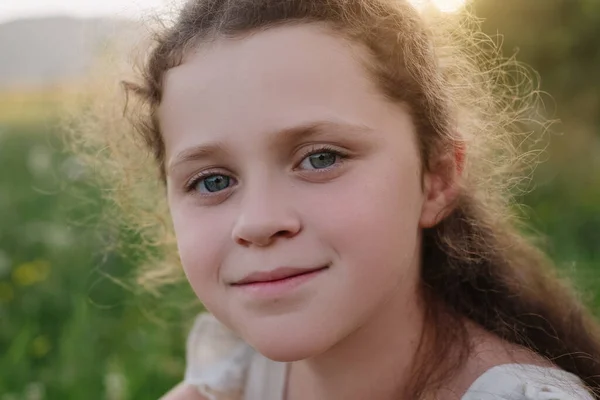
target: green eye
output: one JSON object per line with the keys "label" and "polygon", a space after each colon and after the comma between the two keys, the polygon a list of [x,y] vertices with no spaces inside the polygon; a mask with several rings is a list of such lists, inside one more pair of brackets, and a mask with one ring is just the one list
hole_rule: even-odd
{"label": "green eye", "polygon": [[304,169],[322,169],[330,167],[336,164],[340,155],[332,152],[321,152],[310,155],[304,159],[301,165]]}
{"label": "green eye", "polygon": [[223,175],[213,175],[206,178],[198,180],[195,184],[194,187],[198,192],[203,193],[213,193],[221,191],[227,189],[231,184],[232,179],[230,177]]}

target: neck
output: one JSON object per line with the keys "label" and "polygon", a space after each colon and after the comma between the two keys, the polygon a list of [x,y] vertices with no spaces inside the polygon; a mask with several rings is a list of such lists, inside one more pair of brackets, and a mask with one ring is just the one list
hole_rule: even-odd
{"label": "neck", "polygon": [[[370,320],[339,343],[321,355],[293,363],[290,369],[287,400],[293,400],[311,398],[334,399],[363,399],[367,398],[388,399],[402,398],[409,382],[416,351],[420,344],[424,325],[424,314],[422,306],[415,304],[406,305],[406,294],[399,293],[397,297],[389,300]],[[416,294],[412,298],[419,298]]]}

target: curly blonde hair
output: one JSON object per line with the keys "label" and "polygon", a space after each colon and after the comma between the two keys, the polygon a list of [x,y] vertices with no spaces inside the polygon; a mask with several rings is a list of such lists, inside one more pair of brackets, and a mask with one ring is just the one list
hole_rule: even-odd
{"label": "curly blonde hair", "polygon": [[[597,324],[541,251],[522,232],[513,193],[523,187],[536,155],[526,147],[532,132],[543,130],[547,123],[538,114],[539,92],[528,70],[512,59],[503,59],[495,42],[480,31],[478,21],[466,12],[454,15],[418,9],[405,0],[189,0],[174,21],[161,26],[135,78],[124,83],[126,97],[106,103],[106,96],[96,96],[104,101],[91,104],[74,129],[78,150],[96,170],[98,178],[110,189],[104,191],[116,205],[113,219],[142,235],[142,249],[151,249],[148,266],[142,269],[139,282],[153,290],[182,276],[164,194],[164,146],[156,113],[162,99],[164,73],[180,64],[191,49],[221,37],[232,37],[287,24],[326,23],[332,31],[367,48],[370,59],[365,68],[389,100],[408,106],[416,126],[423,169],[429,168],[439,154],[459,148],[465,156],[461,195],[453,212],[437,226],[423,233],[422,288],[430,327],[444,326],[444,334],[433,329],[423,339],[419,364],[415,366],[409,398],[432,398],[442,383],[465,362],[470,350],[468,334],[461,322],[465,317],[505,340],[527,348],[580,377],[600,399],[600,336]],[[118,113],[119,107],[127,105],[127,119]],[[113,86],[106,86],[107,96],[116,93]]]}

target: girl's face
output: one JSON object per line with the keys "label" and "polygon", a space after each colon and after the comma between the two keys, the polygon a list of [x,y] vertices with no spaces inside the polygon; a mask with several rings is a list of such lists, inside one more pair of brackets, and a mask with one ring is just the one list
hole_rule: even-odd
{"label": "girl's face", "polygon": [[393,303],[408,312],[414,307],[418,277],[420,231],[444,206],[435,193],[435,179],[426,174],[423,185],[414,127],[406,110],[385,100],[363,69],[364,50],[313,24],[275,28],[238,39],[221,39],[189,55],[182,65],[167,72],[159,116],[165,143],[168,197],[183,267],[194,291],[209,311],[267,357],[282,361],[304,359],[324,352],[368,322],[373,316]]}

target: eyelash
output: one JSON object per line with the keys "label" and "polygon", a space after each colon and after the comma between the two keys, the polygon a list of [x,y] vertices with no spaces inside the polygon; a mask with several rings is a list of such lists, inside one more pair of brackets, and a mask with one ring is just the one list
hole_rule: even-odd
{"label": "eyelash", "polygon": [[299,163],[296,165],[300,165],[306,158],[316,154],[325,153],[330,153],[335,155],[338,159],[334,166],[315,170],[316,171],[328,171],[332,168],[334,168],[339,164],[349,158],[349,155],[335,148],[328,145],[315,145],[304,152],[301,158]]}
{"label": "eyelash", "polygon": [[204,170],[194,175],[186,184],[184,188],[187,193],[194,191],[195,186],[202,180],[217,175],[226,175],[218,172],[219,171],[208,170]]}
{"label": "eyelash", "polygon": [[[334,166],[312,170],[318,172],[325,172],[329,171],[333,168],[335,168],[340,164],[349,158],[349,155],[333,147],[326,145],[315,145],[304,152],[299,162],[294,169],[296,169],[306,158],[316,154],[325,153],[329,153],[333,154],[338,158]],[[225,174],[212,170],[205,170],[198,173],[187,182],[184,188],[186,193],[192,192],[198,183],[202,180],[217,175],[225,175]],[[216,192],[215,195],[221,192]],[[213,196],[211,195],[203,195],[206,196]]]}

